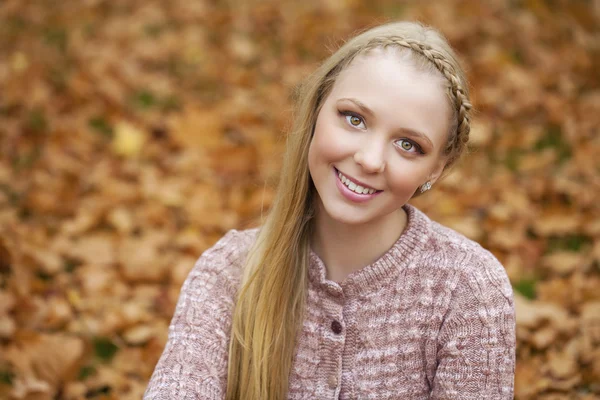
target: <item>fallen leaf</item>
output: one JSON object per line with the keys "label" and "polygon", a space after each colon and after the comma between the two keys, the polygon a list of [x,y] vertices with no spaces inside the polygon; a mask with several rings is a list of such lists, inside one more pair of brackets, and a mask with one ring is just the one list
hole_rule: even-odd
{"label": "fallen leaf", "polygon": [[126,157],[134,157],[140,154],[143,146],[147,139],[146,137],[146,133],[134,125],[128,122],[120,121],[115,125],[115,133],[112,144],[113,151],[118,155]]}
{"label": "fallen leaf", "polygon": [[579,253],[564,251],[559,251],[550,254],[543,257],[541,261],[542,266],[560,275],[564,275],[579,270],[586,270],[588,263],[585,256]]}
{"label": "fallen leaf", "polygon": [[123,337],[126,342],[131,345],[140,345],[148,341],[154,336],[155,332],[154,328],[152,326],[144,325],[137,325],[127,330],[123,333]]}
{"label": "fallen leaf", "polygon": [[86,235],[79,238],[74,242],[68,254],[71,258],[79,260],[83,263],[100,265],[113,264],[116,260],[115,238],[110,235],[102,233],[95,233]]}
{"label": "fallen leaf", "polygon": [[11,365],[15,375],[12,395],[17,398],[22,398],[35,394],[54,397],[62,383],[73,377],[77,370],[84,351],[84,345],[81,339],[60,334],[24,333],[16,336],[14,342],[6,350],[4,357]]}
{"label": "fallen leaf", "polygon": [[161,234],[148,234],[141,237],[124,238],[119,245],[119,266],[124,278],[129,281],[137,282],[140,281],[148,281],[159,282],[164,279],[168,271],[172,258],[170,254],[163,251],[166,245],[167,237]]}

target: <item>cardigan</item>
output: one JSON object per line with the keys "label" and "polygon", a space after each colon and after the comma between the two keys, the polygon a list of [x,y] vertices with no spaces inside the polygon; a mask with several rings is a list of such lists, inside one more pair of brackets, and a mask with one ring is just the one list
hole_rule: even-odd
{"label": "cardigan", "polygon": [[[340,283],[326,279],[326,266],[310,248],[308,273],[309,277],[304,320],[297,340],[288,388],[288,399],[513,399],[516,337],[513,291],[503,266],[493,255],[478,244],[453,230],[433,221],[413,206],[405,204],[408,220],[405,230],[391,248],[372,264],[350,274]],[[243,261],[258,232],[258,228],[246,230],[231,230],[200,257],[184,283],[169,330],[168,341],[151,377],[143,399],[224,399],[226,391],[229,342],[233,309]]]}

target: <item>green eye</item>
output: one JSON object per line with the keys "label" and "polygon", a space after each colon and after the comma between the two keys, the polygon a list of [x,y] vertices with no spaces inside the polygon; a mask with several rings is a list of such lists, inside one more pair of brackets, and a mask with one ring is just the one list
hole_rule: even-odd
{"label": "green eye", "polygon": [[407,141],[402,141],[402,143],[401,145],[404,150],[411,150],[413,148],[413,144]]}
{"label": "green eye", "polygon": [[396,146],[401,149],[405,152],[413,154],[424,154],[423,150],[421,148],[418,144],[411,141],[407,139],[400,139],[395,142]]}

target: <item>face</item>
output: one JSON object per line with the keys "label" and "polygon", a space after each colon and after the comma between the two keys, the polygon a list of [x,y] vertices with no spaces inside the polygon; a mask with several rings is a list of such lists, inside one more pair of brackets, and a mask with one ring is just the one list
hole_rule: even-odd
{"label": "face", "polygon": [[409,59],[394,51],[377,49],[355,59],[338,77],[318,115],[308,157],[309,170],[318,194],[319,209],[324,211],[333,219],[346,224],[363,224],[376,223],[390,214],[399,213],[401,208],[422,184],[429,181],[433,184],[442,172],[444,164],[443,149],[446,143],[449,126],[450,107],[443,85],[443,77],[427,72],[417,70]]}

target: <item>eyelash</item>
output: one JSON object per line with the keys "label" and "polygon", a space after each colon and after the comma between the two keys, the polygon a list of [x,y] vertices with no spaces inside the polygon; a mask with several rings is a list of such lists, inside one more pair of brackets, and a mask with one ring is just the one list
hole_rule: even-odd
{"label": "eyelash", "polygon": [[[341,116],[345,117],[343,118],[350,117],[355,117],[360,119],[362,123],[366,126],[366,124],[363,117],[360,115],[351,111],[347,111],[341,110],[339,112]],[[358,127],[351,124],[347,119],[347,121],[352,127],[356,128]]]}
{"label": "eyelash", "polygon": [[[350,117],[355,117],[360,119],[362,124],[366,125],[363,117],[360,115],[356,113],[351,111],[339,110],[339,114],[346,119],[347,123],[353,128],[358,128],[352,124],[345,118]],[[422,155],[425,154],[420,145],[409,139],[403,138],[398,140],[399,141],[407,141],[411,144],[413,145],[417,152],[418,153]],[[410,153],[411,152],[406,150],[402,149],[400,149],[405,151]]]}

